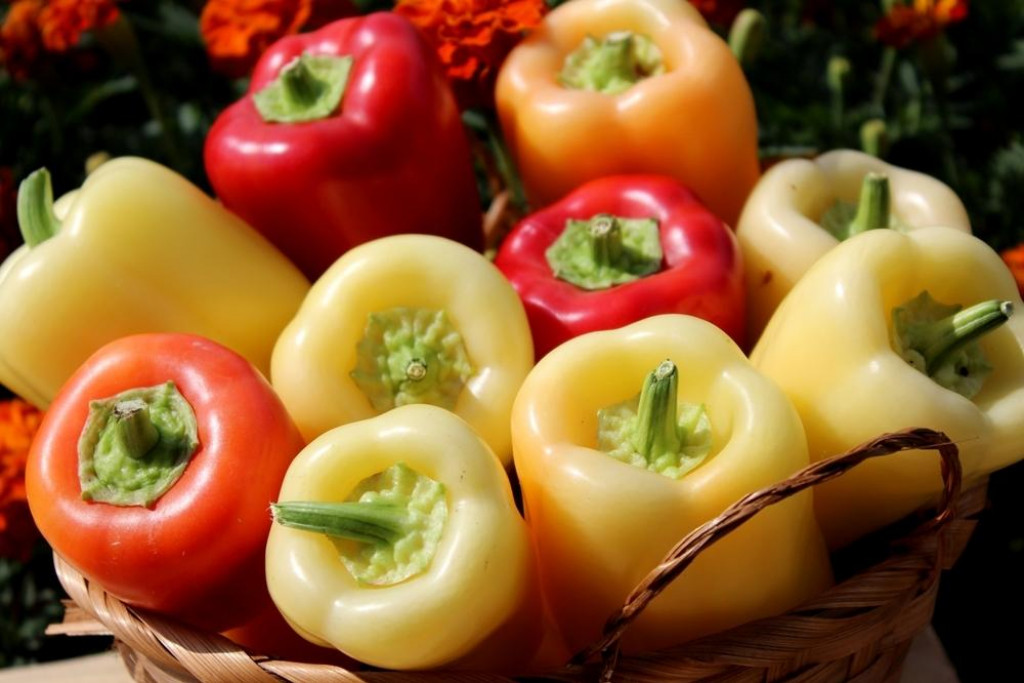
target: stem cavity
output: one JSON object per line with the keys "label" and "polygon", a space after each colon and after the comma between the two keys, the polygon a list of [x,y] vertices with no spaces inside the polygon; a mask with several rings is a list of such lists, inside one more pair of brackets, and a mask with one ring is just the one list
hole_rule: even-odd
{"label": "stem cavity", "polygon": [[598,214],[586,220],[569,219],[562,232],[545,253],[546,259],[555,277],[587,290],[598,290],[633,281],[660,271],[663,256],[657,219],[649,218],[627,218],[606,214]]}
{"label": "stem cavity", "polygon": [[588,35],[582,44],[565,58],[559,79],[562,86],[570,89],[587,90],[612,95],[623,92],[644,79],[664,73],[665,68],[661,51],[649,37],[627,31],[610,33],[599,40]]}
{"label": "stem cavity", "polygon": [[601,410],[598,414],[598,448],[618,460],[677,479],[694,469],[706,459],[711,449],[711,426],[704,405],[678,403],[678,369],[671,360],[665,360],[645,378],[640,394],[631,400]]}
{"label": "stem cavity", "polygon": [[356,367],[349,374],[377,412],[384,412],[398,406],[415,403],[428,403],[452,410],[456,404],[466,383],[474,372],[461,336],[444,311],[406,307],[398,307],[369,314],[363,336],[358,343]]}
{"label": "stem cavity", "polygon": [[350,56],[311,55],[304,53],[285,66],[275,80],[253,95],[253,104],[265,122],[294,123],[318,120],[331,116],[339,106],[346,90],[354,59]]}
{"label": "stem cavity", "polygon": [[933,379],[936,383],[969,399],[977,395],[993,368],[986,358],[978,342],[981,337],[1005,323],[1014,312],[1010,301],[989,300],[962,310],[959,305],[946,305],[935,301],[925,290],[918,296],[893,310],[893,347],[906,362]]}
{"label": "stem cavity", "polygon": [[199,446],[197,421],[191,407],[171,381],[158,386],[128,390],[110,398],[90,402],[90,413],[78,442],[79,462],[79,477],[83,499],[112,505],[150,507],[178,481]]}
{"label": "stem cavity", "polygon": [[446,525],[448,510],[446,488],[441,484],[399,462],[385,470],[360,482],[344,502],[280,502],[271,506],[274,523],[328,536],[338,550],[340,559],[355,579],[366,584],[378,586],[393,585],[426,571],[435,555]]}
{"label": "stem cavity", "polygon": [[838,199],[822,218],[821,226],[839,240],[843,241],[867,231],[876,229],[899,228],[898,221],[891,215],[891,195],[889,178],[883,173],[868,173],[863,177],[858,204],[852,204]]}

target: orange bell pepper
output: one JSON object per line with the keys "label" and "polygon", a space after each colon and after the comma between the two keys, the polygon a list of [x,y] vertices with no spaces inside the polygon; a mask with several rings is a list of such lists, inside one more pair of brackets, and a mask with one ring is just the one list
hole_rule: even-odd
{"label": "orange bell pepper", "polygon": [[522,177],[528,200],[536,207],[548,204],[589,180],[607,175],[644,172],[671,175],[690,187],[721,219],[734,226],[745,199],[758,179],[757,125],[753,97],[738,62],[725,42],[712,32],[698,12],[684,0],[575,0],[558,7],[509,55],[497,79],[496,103],[505,138]]}

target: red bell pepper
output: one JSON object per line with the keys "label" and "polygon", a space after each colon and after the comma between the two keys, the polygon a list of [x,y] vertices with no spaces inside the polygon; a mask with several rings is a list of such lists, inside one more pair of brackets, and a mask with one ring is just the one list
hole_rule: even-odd
{"label": "red bell pepper", "polygon": [[264,575],[265,546],[271,523],[269,504],[276,499],[287,468],[305,443],[264,376],[240,355],[204,338],[181,334],[147,334],[121,338],[99,349],[64,385],[49,410],[31,447],[26,472],[27,497],[34,520],[54,550],[86,577],[129,605],[152,610],[207,630],[224,631],[261,616],[271,603]]}
{"label": "red bell pepper", "polygon": [[406,231],[441,235],[480,250],[483,242],[481,210],[468,142],[455,101],[435,57],[409,21],[390,12],[339,20],[314,32],[284,37],[269,48],[255,67],[247,96],[227,108],[216,120],[205,142],[205,165],[211,184],[223,203],[269,239],[314,280],[347,249],[371,239]]}
{"label": "red bell pepper", "polygon": [[612,176],[586,183],[560,201],[523,219],[511,232],[497,254],[495,263],[517,289],[526,309],[538,359],[567,339],[592,331],[617,328],[649,316],[667,313],[685,313],[711,321],[740,343],[744,334],[744,297],[741,257],[732,231],[679,182],[663,175]]}

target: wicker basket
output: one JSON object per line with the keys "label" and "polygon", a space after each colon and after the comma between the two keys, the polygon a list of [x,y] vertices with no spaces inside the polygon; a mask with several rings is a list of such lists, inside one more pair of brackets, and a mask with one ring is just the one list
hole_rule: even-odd
{"label": "wicker basket", "polygon": [[[956,447],[943,434],[922,428],[882,436],[841,456],[816,463],[783,482],[748,496],[684,538],[629,596],[623,609],[609,620],[603,640],[577,655],[565,668],[545,675],[513,680],[499,675],[448,672],[404,673],[381,671],[352,672],[332,666],[283,661],[249,654],[221,636],[193,630],[159,617],[129,608],[55,556],[59,578],[73,601],[63,623],[50,628],[52,633],[112,633],[127,668],[136,681],[292,681],[296,682],[363,681],[369,683],[555,681],[692,681],[739,682],[788,681],[804,683],[897,681],[910,643],[931,621],[941,569],[950,567],[963,550],[985,501],[985,484],[960,492],[961,470]],[[835,558],[838,584],[797,609],[663,651],[619,657],[617,639],[650,601],[702,551],[765,507],[839,475],[868,458],[910,449],[936,449],[943,459],[944,495],[934,517],[907,521],[876,535]]]}

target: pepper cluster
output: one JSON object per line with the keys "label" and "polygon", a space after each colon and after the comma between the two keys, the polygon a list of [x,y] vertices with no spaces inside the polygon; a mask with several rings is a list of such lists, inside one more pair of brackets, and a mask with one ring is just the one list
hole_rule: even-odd
{"label": "pepper cluster", "polygon": [[[493,92],[508,154],[520,173],[529,211],[488,259],[468,137],[440,63],[410,22],[395,12],[353,17],[274,42],[256,65],[248,92],[217,119],[206,140],[205,161],[218,203],[166,168],[138,158],[103,163],[78,191],[55,201],[45,169],[25,180],[18,194],[18,217],[26,244],[0,266],[0,316],[19,332],[0,339],[0,381],[47,412],[27,463],[27,497],[37,525],[58,554],[114,597],[228,637],[261,654],[406,670],[443,668],[518,674],[552,669],[599,638],[606,619],[675,542],[741,498],[882,433],[921,425],[943,431],[962,446],[965,476],[973,481],[1019,458],[1024,436],[1024,321],[1011,315],[1022,301],[1000,256],[970,234],[969,217],[954,192],[935,180],[847,149],[778,164],[760,178],[754,104],[738,58],[691,5],[679,0],[571,0],[552,12],[506,57]],[[832,585],[831,551],[935,503],[940,493],[939,462],[912,451],[862,465],[855,473],[771,507],[701,555],[632,625],[623,646],[633,651],[655,650],[789,610]]]}

